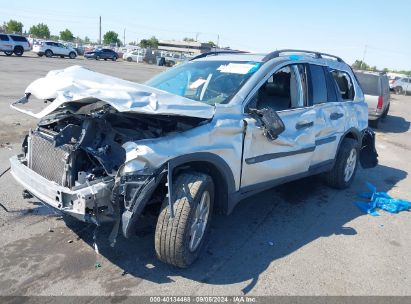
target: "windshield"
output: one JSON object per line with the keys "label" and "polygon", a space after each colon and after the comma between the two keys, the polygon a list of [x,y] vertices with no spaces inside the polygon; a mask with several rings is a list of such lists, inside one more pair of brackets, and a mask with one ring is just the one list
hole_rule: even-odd
{"label": "windshield", "polygon": [[356,75],[360,83],[360,85],[363,90],[364,94],[370,95],[379,96],[379,76],[375,75],[358,73]]}
{"label": "windshield", "polygon": [[255,62],[214,61],[191,61],[177,66],[167,71],[160,74],[147,82],[146,84],[152,87],[194,100],[203,102],[212,105],[219,103],[227,103],[250,77],[260,67],[261,63]]}

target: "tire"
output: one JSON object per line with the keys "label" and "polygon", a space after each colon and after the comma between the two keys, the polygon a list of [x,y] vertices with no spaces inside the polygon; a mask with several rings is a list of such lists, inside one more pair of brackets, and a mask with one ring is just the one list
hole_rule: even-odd
{"label": "tire", "polygon": [[64,59],[64,56],[62,55],[59,57]]}
{"label": "tire", "polygon": [[[196,172],[183,173],[178,176],[173,184],[173,192],[172,197],[174,214],[174,218],[170,217],[168,202],[168,198],[164,199],[158,219],[155,232],[155,250],[158,258],[165,263],[181,268],[186,268],[196,260],[200,254],[204,245],[211,219],[214,197],[214,184],[211,177],[205,174]],[[203,214],[202,221],[197,218],[199,213]],[[196,235],[200,238],[191,238]],[[201,209],[201,206],[208,207]],[[201,213],[199,210],[205,210]]]}
{"label": "tire", "polygon": [[69,58],[71,59],[75,59],[76,58],[76,54],[74,52],[70,52],[69,54]]}
{"label": "tire", "polygon": [[100,56],[96,56],[95,58],[96,60],[100,60]]}
{"label": "tire", "polygon": [[104,58],[104,61],[107,61],[107,58]]}
{"label": "tire", "polygon": [[395,89],[395,93],[399,95],[400,95],[404,92],[403,91],[402,87],[396,87]]}
{"label": "tire", "polygon": [[384,119],[387,117],[389,111],[390,105],[389,103],[382,115],[381,118]]}
{"label": "tire", "polygon": [[45,52],[45,56],[49,58],[51,58],[53,56],[53,52],[50,50],[46,50]]}
{"label": "tire", "polygon": [[6,56],[11,56],[13,53],[13,51],[5,51],[4,54],[5,52]]}
{"label": "tire", "polygon": [[114,56],[112,59],[112,61],[116,61],[117,60],[117,56]]}
{"label": "tire", "polygon": [[42,57],[44,55],[42,54],[36,54],[40,57]]}
{"label": "tire", "polygon": [[130,57],[128,57],[127,60],[128,62],[132,62],[132,58]]}
{"label": "tire", "polygon": [[334,166],[330,171],[325,174],[326,182],[329,186],[338,189],[344,189],[348,187],[352,182],[355,176],[358,165],[359,151],[359,147],[357,141],[351,138],[344,138],[341,144],[337,154],[336,159]]}
{"label": "tire", "polygon": [[370,127],[374,129],[378,129],[379,121],[380,119],[379,118],[375,120],[369,120],[369,123],[368,123]]}
{"label": "tire", "polygon": [[15,55],[20,57],[21,56],[23,55],[24,51],[24,49],[20,46],[16,46],[14,49],[14,53]]}

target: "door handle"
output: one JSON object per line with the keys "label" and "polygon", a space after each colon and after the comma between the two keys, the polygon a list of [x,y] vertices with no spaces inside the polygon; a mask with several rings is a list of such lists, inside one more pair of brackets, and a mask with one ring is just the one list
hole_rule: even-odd
{"label": "door handle", "polygon": [[312,127],[314,123],[313,121],[309,122],[301,122],[297,123],[295,127],[296,127],[297,131],[298,130],[305,128]]}
{"label": "door handle", "polygon": [[344,115],[343,113],[339,113],[335,112],[330,114],[330,119],[333,120],[337,120],[343,117]]}

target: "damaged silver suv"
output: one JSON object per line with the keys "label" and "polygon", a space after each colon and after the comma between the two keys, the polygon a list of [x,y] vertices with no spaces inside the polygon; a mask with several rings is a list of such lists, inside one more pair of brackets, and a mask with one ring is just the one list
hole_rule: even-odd
{"label": "damaged silver suv", "polygon": [[[279,184],[310,175],[324,173],[327,184],[340,189],[348,187],[353,180],[359,163],[367,168],[376,166],[375,136],[367,126],[368,108],[362,91],[350,67],[338,57],[316,52],[285,50],[263,55],[231,52],[203,54],[186,63],[165,71],[143,85],[100,74],[77,66],[52,72],[28,85],[24,97],[12,104],[13,108],[41,119],[36,129],[30,131],[23,143],[23,153],[11,158],[11,171],[15,179],[34,196],[47,204],[81,220],[98,224],[109,221],[114,222],[110,239],[114,245],[119,229],[127,239],[133,235],[141,216],[158,205],[158,217],[155,234],[155,250],[160,260],[178,267],[187,267],[200,255],[214,211],[229,214],[238,202],[246,197]],[[38,113],[25,107],[41,103],[34,100],[51,103]]]}

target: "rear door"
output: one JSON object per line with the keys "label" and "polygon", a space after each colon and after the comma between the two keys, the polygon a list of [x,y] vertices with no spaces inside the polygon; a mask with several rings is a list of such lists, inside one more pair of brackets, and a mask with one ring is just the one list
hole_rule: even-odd
{"label": "rear door", "polygon": [[247,191],[257,185],[263,186],[275,182],[282,182],[293,179],[309,170],[312,156],[315,148],[314,144],[315,140],[313,129],[315,117],[315,110],[307,104],[307,76],[305,64],[293,64],[284,67],[274,72],[260,88],[255,93],[251,100],[245,108],[246,113],[248,108],[255,108],[259,109],[270,108],[276,111],[285,125],[285,130],[276,139],[271,140],[264,135],[260,123],[251,115],[246,115],[244,119],[246,126],[246,131],[244,142],[243,166],[241,178],[241,185],[242,191]]}
{"label": "rear door", "polygon": [[345,120],[352,114],[347,110],[347,106],[354,97],[354,89],[352,81],[349,75],[343,71],[333,70],[327,67],[310,64],[311,91],[310,96],[316,115],[314,126],[315,130],[315,149],[311,165],[313,169],[318,169],[323,166],[327,166],[331,164],[335,158],[340,138],[344,134],[346,127]]}
{"label": "rear door", "polygon": [[13,43],[9,37],[5,34],[0,34],[0,50],[3,51],[12,51],[13,49]]}

